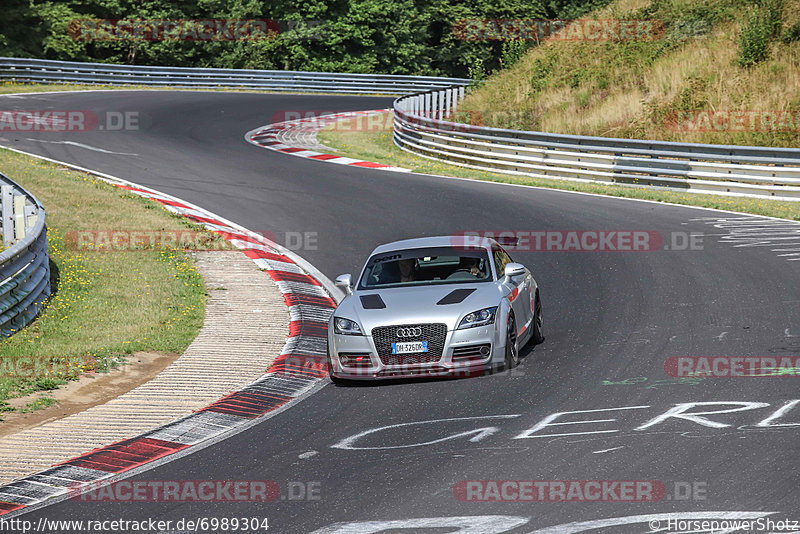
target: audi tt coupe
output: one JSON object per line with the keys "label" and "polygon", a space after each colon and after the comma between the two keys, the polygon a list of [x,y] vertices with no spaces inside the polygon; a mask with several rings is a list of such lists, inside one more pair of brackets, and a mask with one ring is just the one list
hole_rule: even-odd
{"label": "audi tt coupe", "polygon": [[340,275],[335,283],[347,293],[330,319],[328,333],[328,360],[331,379],[335,381],[423,376],[468,376],[500,368],[512,368],[518,364],[520,348],[529,341],[542,342],[542,307],[537,284],[527,267],[513,261],[499,243],[491,239],[467,236],[439,236],[399,241],[378,246],[371,254],[356,283],[350,274]]}

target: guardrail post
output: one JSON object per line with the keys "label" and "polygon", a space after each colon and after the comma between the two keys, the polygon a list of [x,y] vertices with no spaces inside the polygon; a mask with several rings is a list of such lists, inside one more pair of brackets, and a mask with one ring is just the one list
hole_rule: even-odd
{"label": "guardrail post", "polygon": [[432,119],[438,119],[439,107],[439,92],[432,92],[432,105],[431,109],[432,113]]}
{"label": "guardrail post", "polygon": [[3,249],[8,248],[13,242],[14,235],[13,202],[13,188],[9,185],[2,185],[0,188],[0,215],[2,219]]}
{"label": "guardrail post", "polygon": [[19,195],[14,197],[14,214],[13,212],[14,220],[14,236],[17,241],[24,239],[26,233],[25,214],[25,196]]}
{"label": "guardrail post", "polygon": [[423,114],[426,118],[430,118],[431,102],[431,94],[429,93],[425,93],[425,98],[424,105]]}
{"label": "guardrail post", "polygon": [[453,116],[456,112],[457,104],[457,92],[453,87],[448,90],[448,98],[450,102],[450,112]]}
{"label": "guardrail post", "polygon": [[464,86],[460,86],[458,89],[458,94],[459,94],[458,98],[459,102],[464,99],[465,95],[465,88]]}

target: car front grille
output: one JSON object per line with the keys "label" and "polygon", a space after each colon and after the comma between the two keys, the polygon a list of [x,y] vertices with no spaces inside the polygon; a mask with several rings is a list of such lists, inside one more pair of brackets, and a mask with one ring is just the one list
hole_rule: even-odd
{"label": "car front grille", "polygon": [[[372,336],[381,362],[385,365],[413,365],[439,362],[442,355],[448,327],[442,323],[433,324],[402,325],[377,327],[372,329]],[[401,354],[392,354],[392,342],[428,341],[428,352]],[[412,337],[397,337],[397,328],[420,328],[422,334]]]}

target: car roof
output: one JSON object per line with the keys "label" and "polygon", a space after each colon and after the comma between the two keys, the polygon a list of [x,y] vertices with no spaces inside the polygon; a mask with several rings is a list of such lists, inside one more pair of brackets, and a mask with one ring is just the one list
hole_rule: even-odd
{"label": "car roof", "polygon": [[450,235],[448,236],[438,236],[418,238],[396,241],[380,245],[373,250],[372,255],[377,254],[406,249],[436,247],[463,247],[467,246],[471,248],[490,248],[492,244],[496,243],[494,239],[476,236]]}

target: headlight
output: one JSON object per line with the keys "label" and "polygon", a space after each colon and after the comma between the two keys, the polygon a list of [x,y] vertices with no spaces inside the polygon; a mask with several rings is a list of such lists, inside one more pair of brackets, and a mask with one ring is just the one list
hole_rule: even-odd
{"label": "headlight", "polygon": [[494,323],[497,309],[497,307],[492,307],[473,312],[466,315],[461,321],[457,329],[463,329],[488,325]]}
{"label": "headlight", "polygon": [[349,335],[363,335],[359,325],[354,321],[344,318],[338,318],[337,316],[334,320],[334,331],[336,334]]}

